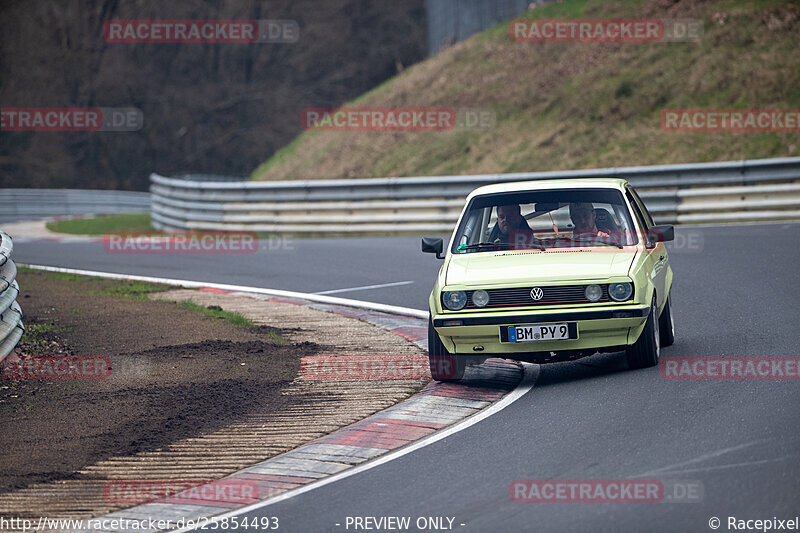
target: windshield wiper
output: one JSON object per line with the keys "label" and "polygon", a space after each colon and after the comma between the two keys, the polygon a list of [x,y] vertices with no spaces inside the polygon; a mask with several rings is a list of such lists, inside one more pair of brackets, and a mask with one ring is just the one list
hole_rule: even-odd
{"label": "windshield wiper", "polygon": [[502,246],[508,246],[508,243],[496,242],[497,243],[487,242],[481,242],[472,244],[468,245],[464,244],[458,246],[457,251],[466,250],[477,250],[483,248],[499,248]]}
{"label": "windshield wiper", "polygon": [[[457,251],[468,250],[495,249],[510,249],[511,245],[510,243],[497,241],[498,242],[481,242],[468,245],[463,244],[458,246]],[[527,249],[532,248],[540,250],[545,250],[544,246],[534,243],[525,243],[523,249]]]}

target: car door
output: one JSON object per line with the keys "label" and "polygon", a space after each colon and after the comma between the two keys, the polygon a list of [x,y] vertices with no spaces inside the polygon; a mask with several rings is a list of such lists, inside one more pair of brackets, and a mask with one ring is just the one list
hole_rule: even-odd
{"label": "car door", "polygon": [[[645,257],[644,266],[656,289],[657,305],[659,310],[662,309],[666,295],[666,287],[668,267],[668,258],[666,248],[663,242],[658,242],[651,245],[645,245]],[[631,187],[626,187],[626,196],[633,210],[638,226],[642,228],[646,239],[649,229],[654,225],[654,221],[639,197]]]}

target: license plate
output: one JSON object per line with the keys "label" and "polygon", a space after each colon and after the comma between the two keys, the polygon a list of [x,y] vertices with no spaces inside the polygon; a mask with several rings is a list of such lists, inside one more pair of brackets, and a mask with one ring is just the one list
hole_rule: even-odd
{"label": "license plate", "polygon": [[516,342],[543,341],[552,340],[560,340],[569,339],[569,328],[567,324],[539,324],[528,326],[509,326],[508,329],[509,342]]}

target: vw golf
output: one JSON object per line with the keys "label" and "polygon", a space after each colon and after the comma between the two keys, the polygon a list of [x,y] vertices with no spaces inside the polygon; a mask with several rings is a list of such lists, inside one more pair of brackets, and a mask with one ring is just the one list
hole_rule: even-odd
{"label": "vw golf", "polygon": [[674,330],[669,296],[673,276],[664,242],[674,239],[673,226],[657,225],[635,190],[626,180],[617,178],[590,178],[533,181],[490,185],[476,189],[468,197],[446,252],[441,238],[423,237],[421,250],[445,259],[429,298],[430,317],[428,332],[430,367],[434,380],[445,381],[462,379],[466,365],[480,364],[490,356],[540,363],[571,360],[601,352],[625,351],[630,368],[643,368],[658,364],[661,347],[673,344]]}

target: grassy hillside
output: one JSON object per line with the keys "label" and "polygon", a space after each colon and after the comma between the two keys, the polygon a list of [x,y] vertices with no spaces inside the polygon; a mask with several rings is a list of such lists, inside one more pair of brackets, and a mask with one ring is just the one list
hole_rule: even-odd
{"label": "grassy hillside", "polygon": [[541,18],[608,17],[691,18],[703,20],[704,34],[701,42],[673,43],[516,43],[509,38],[505,23],[447,49],[436,56],[410,68],[347,105],[353,106],[432,106],[491,109],[498,121],[491,129],[436,132],[305,132],[254,171],[252,178],[264,180],[492,173],[707,161],[800,155],[800,136],[796,133],[686,133],[661,131],[660,112],[665,108],[800,108],[800,5],[796,2],[757,0],[683,1],[679,0],[568,0],[539,7],[524,16]]}

